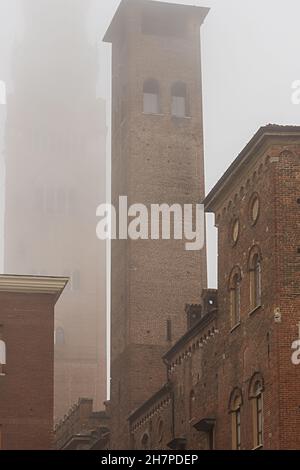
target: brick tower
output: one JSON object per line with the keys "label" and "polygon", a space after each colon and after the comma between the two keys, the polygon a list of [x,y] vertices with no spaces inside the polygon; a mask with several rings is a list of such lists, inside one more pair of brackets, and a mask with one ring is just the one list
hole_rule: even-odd
{"label": "brick tower", "polygon": [[13,58],[13,93],[9,93],[7,99],[7,116],[5,133],[6,171],[5,230],[5,249],[4,268],[6,273],[19,274],[68,276],[70,280],[63,298],[57,305],[55,359],[55,419],[61,418],[80,397],[93,397],[96,409],[101,408],[106,397],[106,305],[105,266],[106,246],[96,238],[96,208],[105,198],[105,165],[106,131],[105,102],[97,97],[97,49],[88,42],[85,22],[89,12],[89,2],[85,0],[73,0],[67,3],[56,0],[27,0],[22,2],[22,10],[24,18],[24,30],[21,44],[15,47]]}
{"label": "brick tower", "polygon": [[[128,204],[141,203],[146,205],[155,204],[195,204],[200,202],[204,195],[204,178],[200,44],[200,27],[209,9],[149,1],[123,0],[103,40],[112,44],[112,202],[117,208],[120,195],[128,196]],[[112,243],[112,319],[111,374],[112,448],[126,448],[130,446],[127,418],[130,413],[164,384],[166,378],[161,356],[185,331],[184,303],[199,303],[201,289],[206,287],[206,251],[185,252],[184,241],[119,240]]]}

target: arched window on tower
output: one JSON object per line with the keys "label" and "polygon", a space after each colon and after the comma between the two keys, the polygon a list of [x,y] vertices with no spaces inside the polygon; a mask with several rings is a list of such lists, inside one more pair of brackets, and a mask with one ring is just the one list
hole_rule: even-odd
{"label": "arched window on tower", "polygon": [[185,117],[188,115],[187,96],[187,88],[185,83],[183,82],[178,81],[172,85],[171,93],[172,99],[172,105],[171,112],[173,116],[183,118],[181,117]]}
{"label": "arched window on tower", "polygon": [[6,105],[6,85],[4,81],[2,80],[0,80],[0,105]]}
{"label": "arched window on tower", "polygon": [[154,79],[149,79],[144,82],[143,91],[143,112],[146,114],[160,114],[160,91],[159,82]]}
{"label": "arched window on tower", "polygon": [[0,340],[0,375],[4,375],[4,367],[6,364],[6,345],[4,341],[2,340]]}

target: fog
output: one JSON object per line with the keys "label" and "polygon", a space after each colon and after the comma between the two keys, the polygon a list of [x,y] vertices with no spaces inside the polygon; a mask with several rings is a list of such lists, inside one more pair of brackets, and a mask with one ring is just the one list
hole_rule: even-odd
{"label": "fog", "polygon": [[[98,405],[103,401],[103,390],[96,396],[98,370],[105,371],[98,342],[105,343],[106,289],[106,247],[95,238],[95,210],[109,192],[110,120],[111,90],[110,46],[101,42],[120,0],[0,0],[0,78],[6,85],[7,101],[0,97],[0,145],[1,153],[0,180],[1,260],[2,270],[22,274],[70,275],[72,280],[70,289],[59,307],[56,326],[65,332],[67,341],[68,329],[71,322],[70,344],[69,352],[57,351],[59,366],[56,372],[56,386],[68,382],[66,400],[57,413],[73,402],[79,392],[74,385],[74,378],[78,372],[77,364],[84,363],[93,388],[81,387],[80,394],[94,395]],[[193,4],[212,7],[202,30],[202,44],[206,191],[210,190],[259,127],[268,123],[300,124],[300,107],[291,103],[292,83],[300,77],[300,64],[298,58],[300,4],[298,0],[206,0]],[[208,239],[209,267],[209,286],[216,287],[216,236],[212,217],[209,217]],[[81,322],[82,314],[87,321]],[[44,201],[41,206],[36,199]]]}

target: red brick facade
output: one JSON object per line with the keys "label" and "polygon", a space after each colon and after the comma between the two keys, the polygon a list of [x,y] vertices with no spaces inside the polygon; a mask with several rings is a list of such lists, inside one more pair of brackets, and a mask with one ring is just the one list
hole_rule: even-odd
{"label": "red brick facade", "polygon": [[[105,37],[105,42],[112,42],[112,137],[112,202],[117,209],[120,196],[128,196],[128,204],[143,204],[148,207],[152,204],[197,204],[204,198],[202,110],[200,54],[200,27],[207,13],[207,9],[141,0],[123,0]],[[111,381],[112,416],[114,437],[112,441],[117,448],[127,448],[130,444],[127,415],[151,396],[165,381],[165,372],[160,356],[185,332],[185,318],[182,314],[186,299],[199,304],[201,289],[206,287],[206,259],[205,250],[192,253],[185,250],[183,240],[117,240],[112,242],[111,316],[112,320]],[[184,116],[178,117],[172,107],[171,91],[180,83],[178,94],[182,94],[182,87],[186,90]],[[156,88],[157,104],[151,112],[145,108],[146,88],[150,82]]]}
{"label": "red brick facade", "polygon": [[[202,317],[188,332],[164,357],[168,365],[168,392],[170,399],[162,402],[161,398],[147,402],[130,417],[133,444],[135,448],[144,448],[145,436],[149,436],[151,449],[183,445],[188,449],[236,449],[236,432],[235,411],[239,411],[240,429],[239,445],[241,449],[298,449],[300,445],[300,411],[299,407],[300,385],[300,366],[292,363],[292,343],[299,338],[300,307],[299,294],[300,281],[299,258],[300,217],[299,198],[300,163],[300,128],[268,126],[259,131],[206,199],[206,210],[215,213],[219,236],[219,280],[218,301],[214,292],[205,292],[202,310]],[[251,303],[251,255],[259,254],[261,265],[261,290],[260,301],[254,309]],[[235,324],[231,322],[232,302],[230,280],[235,269],[240,273],[240,321]],[[257,394],[261,396],[262,410],[261,438],[258,439],[257,407]],[[158,443],[157,424],[162,421],[164,439]],[[239,220],[239,230],[235,241],[231,240],[235,220]],[[259,202],[253,218],[253,200],[257,197]]]}
{"label": "red brick facade", "polygon": [[[260,129],[234,162],[205,200],[206,211],[215,214],[218,231],[218,292],[206,289],[206,268],[205,251],[188,253],[173,242],[115,241],[112,245],[112,369],[110,443],[111,449],[291,449],[300,447],[300,365],[292,364],[292,343],[299,339],[300,239],[300,128],[267,126]],[[129,203],[196,203],[204,192],[201,85],[199,38],[200,26],[207,13],[206,9],[142,1],[123,0],[105,39],[113,44],[113,117],[112,200],[117,207],[118,195],[129,195]],[[184,80],[189,91],[189,116],[174,117],[170,108],[170,87],[175,80]],[[150,108],[157,112],[143,112],[143,85],[148,77],[160,79],[160,89],[152,80],[150,92],[161,104],[152,101]],[[172,339],[167,341],[166,324],[172,320]],[[166,30],[165,14],[171,27]],[[178,28],[178,14],[182,20]]]}
{"label": "red brick facade", "polygon": [[54,350],[54,306],[66,282],[66,279],[46,278],[33,278],[18,276],[0,276],[0,339],[6,348],[6,363],[1,367],[0,382],[0,416],[1,450],[45,450],[53,448]]}

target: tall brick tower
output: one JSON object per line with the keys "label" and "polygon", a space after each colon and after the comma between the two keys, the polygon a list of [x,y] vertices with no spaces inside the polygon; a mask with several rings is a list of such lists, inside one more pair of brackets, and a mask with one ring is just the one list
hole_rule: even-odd
{"label": "tall brick tower", "polygon": [[[159,204],[195,204],[200,202],[204,195],[204,174],[202,112],[200,27],[209,9],[143,0],[123,0],[103,40],[112,44],[112,202],[117,208],[120,195],[128,196],[128,203]],[[129,413],[147,399],[163,385],[166,380],[161,356],[185,331],[184,303],[199,303],[201,289],[206,287],[206,251],[186,252],[183,241],[145,240],[133,241],[119,240],[112,243],[112,329],[111,376],[112,446],[116,448],[130,447],[127,419]]]}
{"label": "tall brick tower", "polygon": [[105,157],[106,137],[105,102],[96,96],[97,78],[97,49],[90,44],[87,37],[86,26],[89,4],[88,0],[74,0],[67,2],[56,0],[25,0],[23,4],[24,30],[22,41],[15,47],[13,59],[13,93],[7,96],[6,144],[5,266],[5,272],[15,274],[35,274],[66,276],[70,279],[65,295],[57,306],[55,360],[55,416],[60,419],[80,397],[92,397],[98,410],[106,397],[106,369],[105,242],[101,243],[96,236],[96,208],[105,198]]}

